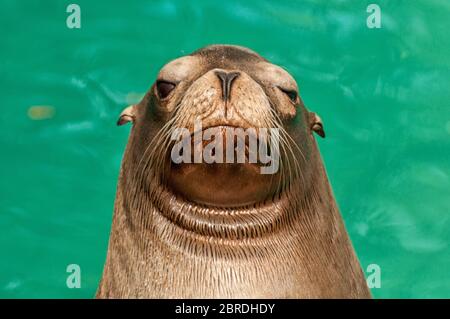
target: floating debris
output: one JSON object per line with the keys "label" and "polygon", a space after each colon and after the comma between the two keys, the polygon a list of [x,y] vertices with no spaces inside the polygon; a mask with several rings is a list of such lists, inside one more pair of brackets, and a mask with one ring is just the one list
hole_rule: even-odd
{"label": "floating debris", "polygon": [[53,118],[55,114],[55,109],[53,106],[45,105],[35,105],[37,106],[33,106],[29,107],[27,114],[30,119],[35,120],[44,120]]}

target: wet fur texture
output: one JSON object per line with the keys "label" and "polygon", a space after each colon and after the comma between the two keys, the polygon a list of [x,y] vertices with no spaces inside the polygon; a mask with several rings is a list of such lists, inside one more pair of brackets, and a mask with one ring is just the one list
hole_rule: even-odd
{"label": "wet fur texture", "polygon": [[[299,99],[295,109],[256,73],[260,63],[269,63],[251,50],[230,46],[211,46],[193,53],[195,67],[196,73],[189,81],[179,84],[178,99],[172,104],[157,100],[153,85],[146,96],[126,119],[134,122],[122,164],[118,185],[110,240],[104,271],[96,297],[101,298],[370,298],[370,294],[332,193],[311,128],[318,123],[311,123],[311,115]],[[267,97],[267,113],[254,114],[254,108],[242,116],[262,127],[265,117],[274,116],[269,124],[282,126],[292,142],[286,143],[283,155],[284,165],[280,175],[281,185],[274,194],[259,202],[241,207],[220,207],[198,204],[171,191],[167,184],[164,143],[169,141],[157,135],[177,112],[182,112],[184,124],[189,123],[183,104],[193,105],[185,95],[208,91],[204,87],[214,86],[207,74],[213,67],[244,72],[235,86],[253,87],[258,92],[248,100]],[[197,111],[204,114],[215,100],[213,98]],[[236,104],[246,98],[234,88]],[[276,115],[268,109],[276,104]],[[168,111],[158,113],[164,106]]]}

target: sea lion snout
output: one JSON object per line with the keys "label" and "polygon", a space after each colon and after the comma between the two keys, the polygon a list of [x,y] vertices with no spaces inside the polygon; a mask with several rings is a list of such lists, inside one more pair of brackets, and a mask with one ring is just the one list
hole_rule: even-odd
{"label": "sea lion snout", "polygon": [[191,128],[196,119],[200,119],[204,127],[220,125],[227,125],[246,128],[249,127],[271,127],[270,116],[270,103],[268,98],[261,86],[251,77],[246,72],[235,70],[231,71],[215,68],[210,70],[194,81],[186,91],[180,102],[178,112],[183,113],[185,117],[179,119],[175,125],[184,127]]}

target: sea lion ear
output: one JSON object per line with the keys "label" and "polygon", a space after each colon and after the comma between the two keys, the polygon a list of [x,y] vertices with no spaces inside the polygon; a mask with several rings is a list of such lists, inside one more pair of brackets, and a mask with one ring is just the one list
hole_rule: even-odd
{"label": "sea lion ear", "polygon": [[121,112],[121,113],[117,122],[117,125],[120,126],[130,122],[134,123],[135,117],[135,105],[131,105],[127,107]]}
{"label": "sea lion ear", "polygon": [[325,136],[325,132],[323,128],[323,124],[321,118],[315,113],[311,112],[309,113],[310,121],[310,126],[311,130],[318,134],[320,137],[324,138]]}

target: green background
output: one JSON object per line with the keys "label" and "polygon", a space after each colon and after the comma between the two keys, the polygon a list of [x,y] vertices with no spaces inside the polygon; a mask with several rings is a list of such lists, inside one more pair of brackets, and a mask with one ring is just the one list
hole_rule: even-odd
{"label": "green background", "polygon": [[[82,29],[66,28],[68,1],[4,1],[0,5],[0,87],[1,91],[0,224],[0,297],[25,297],[90,298],[94,295],[106,255],[117,176],[130,127],[115,127],[115,121],[122,108],[136,101],[150,87],[160,67],[170,60],[208,44],[223,43],[247,46],[290,71],[298,81],[305,104],[322,117],[328,137],[319,143],[336,197],[363,268],[372,263],[380,265],[382,272],[382,287],[371,290],[376,298],[450,297],[449,261],[450,119],[450,1],[408,0],[377,1],[382,10],[382,29],[368,29],[366,7],[371,1],[273,1],[257,0],[235,1],[76,1],[81,7]],[[67,289],[66,265],[81,265],[82,289]],[[36,116],[30,106],[43,105],[48,114]]]}

